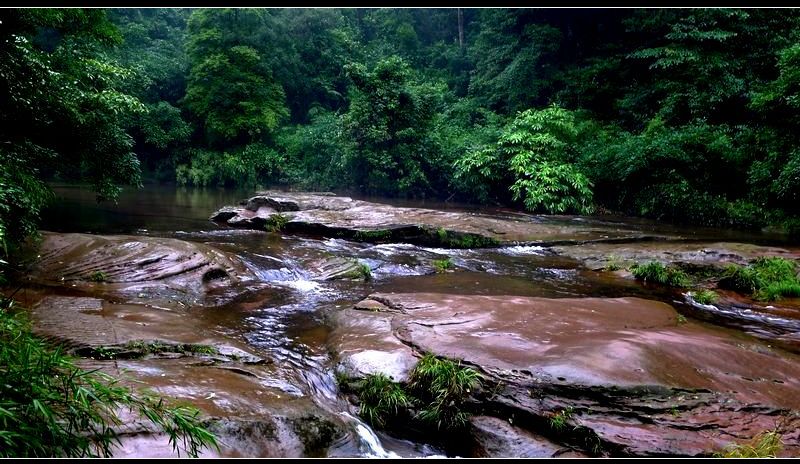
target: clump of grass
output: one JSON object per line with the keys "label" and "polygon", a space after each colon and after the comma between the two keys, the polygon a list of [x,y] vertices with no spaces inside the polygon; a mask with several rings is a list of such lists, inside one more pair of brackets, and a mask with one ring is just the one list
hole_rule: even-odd
{"label": "clump of grass", "polygon": [[453,268],[453,264],[451,258],[448,257],[443,259],[435,260],[432,262],[433,266],[437,273],[441,273],[445,272],[449,269]]}
{"label": "clump of grass", "polygon": [[783,445],[780,434],[776,431],[763,432],[752,439],[749,443],[741,444],[733,444],[728,446],[721,452],[714,455],[715,457],[732,458],[775,458],[779,452],[783,449]]}
{"label": "clump of grass", "polygon": [[0,409],[0,457],[109,457],[119,440],[116,428],[124,424],[118,413],[126,408],[153,423],[160,430],[168,435],[174,450],[196,456],[204,447],[218,448],[215,438],[202,424],[199,410],[186,406],[170,405],[162,399],[145,393],[137,393],[120,384],[120,380],[98,371],[84,371],[59,349],[53,349],[41,340],[32,335],[28,321],[19,314],[11,314],[5,309],[0,309]]}
{"label": "clump of grass", "polygon": [[796,262],[778,257],[762,257],[756,259],[747,266],[731,265],[727,267],[719,284],[720,288],[725,288],[752,295],[759,300],[773,301],[785,297],[800,297],[800,279],[798,279]]}
{"label": "clump of grass", "polygon": [[98,282],[98,283],[107,281],[108,277],[106,273],[102,271],[95,271],[89,276],[89,280],[94,282]]}
{"label": "clump of grass", "polygon": [[411,406],[412,401],[400,385],[394,382],[383,373],[368,375],[362,382],[358,389],[360,401],[359,415],[371,425],[382,428],[386,426],[387,420],[398,416],[402,411]]}
{"label": "clump of grass", "polygon": [[672,266],[666,267],[659,262],[654,261],[644,264],[635,264],[631,267],[631,271],[635,278],[642,281],[656,283],[673,287],[687,287],[690,283],[688,275],[684,272]]}
{"label": "clump of grass", "polygon": [[289,220],[285,215],[278,213],[269,216],[265,224],[265,230],[272,232],[278,232],[282,231],[285,227]]}
{"label": "clump of grass", "polygon": [[447,359],[440,359],[431,354],[426,354],[417,364],[411,373],[409,379],[409,387],[423,405],[418,415],[419,419],[429,424],[435,425],[437,429],[456,429],[463,428],[467,423],[469,415],[463,410],[463,404],[470,393],[481,385],[482,375],[473,369]]}
{"label": "clump of grass", "polygon": [[360,277],[363,277],[365,281],[369,281],[372,277],[371,268],[368,264],[363,263],[359,263],[358,268],[358,272]]}
{"label": "clump of grass", "polygon": [[707,305],[715,303],[718,299],[718,295],[714,291],[706,289],[702,289],[691,293],[694,300],[698,303],[702,304]]}
{"label": "clump of grass", "polygon": [[603,268],[603,270],[608,271],[616,271],[622,269],[622,264],[618,257],[614,256],[615,255],[610,255]]}
{"label": "clump of grass", "polygon": [[681,314],[678,314],[676,318],[678,324],[683,324],[688,322],[687,318]]}
{"label": "clump of grass", "polygon": [[574,411],[573,407],[567,407],[551,415],[549,419],[549,424],[552,429],[556,431],[561,431],[565,429],[569,420],[572,418]]}

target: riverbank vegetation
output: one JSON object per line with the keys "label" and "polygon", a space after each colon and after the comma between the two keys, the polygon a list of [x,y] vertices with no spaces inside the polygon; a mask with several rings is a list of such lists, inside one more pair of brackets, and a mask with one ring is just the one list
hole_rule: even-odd
{"label": "riverbank vegetation", "polygon": [[775,224],[790,232],[797,231],[800,161],[796,148],[800,122],[798,87],[800,14],[792,11],[720,9],[665,10],[407,9],[115,9],[72,10],[10,9],[0,12],[0,102],[0,236],[8,247],[36,229],[36,214],[51,198],[45,179],[90,181],[101,199],[113,199],[122,184],[138,185],[142,177],[194,186],[292,186],[394,196],[435,198],[507,205],[542,213],[617,212],[675,222],[756,229]]}

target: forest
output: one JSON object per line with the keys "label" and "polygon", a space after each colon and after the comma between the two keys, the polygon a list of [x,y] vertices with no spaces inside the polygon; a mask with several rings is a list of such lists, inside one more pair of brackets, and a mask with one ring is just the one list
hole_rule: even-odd
{"label": "forest", "polygon": [[796,232],[800,189],[800,153],[797,149],[800,76],[800,17],[796,10],[676,9],[567,10],[549,9],[196,9],[42,10],[3,10],[0,49],[2,166],[0,225],[4,239],[12,240],[32,230],[35,216],[49,195],[43,179],[83,180],[92,183],[100,199],[113,198],[120,185],[136,185],[144,179],[205,187],[290,185],[304,188],[345,190],[372,195],[439,199],[508,205],[539,213],[620,213],[688,224],[757,229],[772,225]]}
{"label": "forest", "polygon": [[[519,451],[475,434],[515,427],[547,437],[558,456],[738,455],[746,452],[715,437],[696,438],[710,416],[729,442],[754,443],[754,455],[799,455],[797,401],[800,288],[800,9],[316,8],[2,8],[0,23],[0,456],[113,456],[125,408],[151,421],[173,449],[194,456],[221,451],[214,434],[231,441],[220,455],[299,456],[505,456]],[[343,372],[334,351],[347,361],[367,351],[404,364],[402,381],[381,372]],[[195,402],[183,406],[129,388],[114,377],[127,362],[144,382]],[[282,453],[234,441],[273,429],[281,424]],[[406,324],[374,345],[347,345],[367,338],[355,321],[382,319],[370,331]],[[64,185],[87,187],[94,206],[67,202]],[[514,336],[494,336],[502,359],[473,337],[499,328]],[[92,344],[101,321],[125,336]],[[404,200],[432,202],[447,211],[399,209]],[[474,317],[450,323],[431,307]],[[551,337],[566,364],[549,365]],[[141,198],[113,210],[127,192],[141,192]],[[483,451],[475,452],[460,437],[467,429]],[[610,433],[615,424],[634,421],[642,427]],[[242,417],[218,412],[221,397]],[[106,222],[100,228],[83,214],[90,209]],[[277,412],[273,425],[247,421]],[[154,186],[172,189],[148,204]],[[50,342],[79,339],[63,352]],[[450,211],[453,204],[489,212]],[[56,320],[69,304],[84,306]],[[464,365],[452,352],[478,359]],[[532,369],[526,354],[541,356]],[[232,195],[259,192],[247,200]]]}

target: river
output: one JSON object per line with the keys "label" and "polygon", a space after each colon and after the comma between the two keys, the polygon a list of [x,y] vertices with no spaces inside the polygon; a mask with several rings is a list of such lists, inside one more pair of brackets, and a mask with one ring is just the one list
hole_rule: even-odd
{"label": "river", "polygon": [[[328,315],[342,308],[349,307],[373,293],[402,293],[425,292],[470,295],[506,295],[553,298],[582,297],[640,297],[672,302],[673,296],[657,288],[643,286],[630,279],[589,270],[579,260],[560,255],[538,246],[521,246],[487,249],[449,250],[403,244],[376,245],[329,238],[320,238],[258,233],[225,227],[209,221],[209,215],[222,206],[234,204],[254,192],[211,189],[203,190],[150,185],[140,190],[126,189],[116,204],[95,202],[93,194],[85,188],[55,185],[56,199],[42,214],[41,229],[50,231],[101,234],[124,234],[165,237],[204,243],[235,254],[263,281],[287,289],[283,294],[256,305],[247,301],[226,307],[226,311],[209,311],[202,319],[212,330],[237,338],[275,362],[269,384],[288,395],[311,397],[319,406],[343,417],[353,427],[348,435],[336,443],[329,455],[388,456],[416,457],[454,454],[454,450],[447,450],[375,432],[357,418],[357,410],[339,394],[333,370],[328,339],[332,329]],[[625,221],[629,227],[683,234],[701,239],[736,240],[750,243],[782,244],[782,237],[722,230],[681,228],[638,219],[595,218],[596,221]],[[372,279],[368,281],[339,280],[326,282],[312,279],[305,264],[330,256],[355,257],[372,268]],[[418,262],[419,257],[450,258],[459,272],[434,274]],[[452,210],[477,210],[473,207],[433,202],[403,202],[379,199],[397,205]],[[515,214],[509,210],[482,208],[484,214]]]}

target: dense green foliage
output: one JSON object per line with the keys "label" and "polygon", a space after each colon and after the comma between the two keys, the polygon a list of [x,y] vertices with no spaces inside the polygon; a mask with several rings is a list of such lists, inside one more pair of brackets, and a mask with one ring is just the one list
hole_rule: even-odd
{"label": "dense green foliage", "polygon": [[158,177],[195,185],[246,185],[284,183],[319,189],[341,188],[382,195],[449,198],[507,204],[544,213],[590,213],[597,208],[677,222],[747,228],[783,223],[790,232],[799,230],[800,156],[797,148],[800,119],[800,15],[794,11],[720,9],[574,10],[500,9],[464,10],[461,32],[455,9],[263,10],[112,10],[125,42],[112,55],[139,76],[128,86],[149,111],[129,124],[137,152]]}
{"label": "dense green foliage", "polygon": [[49,198],[43,178],[91,180],[101,197],[113,198],[120,184],[139,182],[140,161],[146,176],[196,186],[266,186],[277,183],[317,189],[348,189],[367,194],[451,199],[504,204],[542,213],[585,213],[608,210],[678,222],[757,229],[773,223],[800,232],[800,135],[800,13],[794,10],[692,9],[568,10],[512,9],[461,10],[461,23],[456,9],[219,9],[4,10],[0,15],[0,161],[6,168],[0,174],[0,237],[15,242],[35,229],[36,214]]}
{"label": "dense green foliage", "polygon": [[169,405],[156,397],[133,392],[116,380],[100,372],[82,370],[58,348],[53,349],[31,334],[27,321],[20,314],[12,315],[6,307],[0,310],[0,388],[0,457],[78,457],[109,456],[118,439],[117,427],[124,423],[119,413],[128,410],[150,421],[167,434],[176,452],[183,452],[195,457],[204,447],[217,446],[214,438],[202,425],[198,410],[191,407]]}
{"label": "dense green foliage", "polygon": [[762,257],[755,260],[747,266],[730,265],[726,270],[724,275],[719,284],[720,288],[725,288],[752,295],[757,299],[771,301],[784,297],[800,297],[800,280],[798,276],[797,265],[795,261],[777,257]]}

